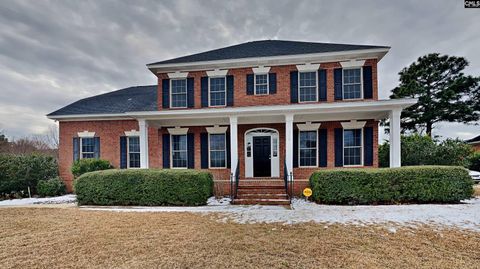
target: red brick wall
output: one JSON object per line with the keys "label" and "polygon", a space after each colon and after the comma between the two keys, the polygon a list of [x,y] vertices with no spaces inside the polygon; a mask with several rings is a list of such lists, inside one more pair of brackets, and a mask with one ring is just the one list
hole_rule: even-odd
{"label": "red brick wall", "polygon": [[473,145],[472,145],[475,151],[480,152],[480,144],[475,144]]}

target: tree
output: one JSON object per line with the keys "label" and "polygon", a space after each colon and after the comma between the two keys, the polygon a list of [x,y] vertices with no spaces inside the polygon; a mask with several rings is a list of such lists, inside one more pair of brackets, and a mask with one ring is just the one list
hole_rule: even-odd
{"label": "tree", "polygon": [[418,98],[418,103],[404,110],[402,114],[402,130],[406,131],[410,130],[419,131],[425,130],[427,135],[431,136],[435,123],[442,122],[456,122],[469,123],[474,122],[480,119],[480,91],[479,84],[480,78],[465,75],[463,71],[468,65],[467,60],[462,57],[443,55],[437,53],[433,53],[418,58],[416,62],[405,68],[399,73],[400,77],[400,84],[392,92],[390,98],[394,99],[407,97]]}
{"label": "tree", "polygon": [[9,147],[9,142],[7,137],[2,133],[0,133],[0,153],[7,152]]}

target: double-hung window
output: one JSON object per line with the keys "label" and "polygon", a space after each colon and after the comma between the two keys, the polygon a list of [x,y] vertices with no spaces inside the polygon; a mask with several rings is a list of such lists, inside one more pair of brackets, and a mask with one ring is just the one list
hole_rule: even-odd
{"label": "double-hung window", "polygon": [[299,102],[308,102],[317,101],[317,72],[313,71],[315,72],[299,72]]}
{"label": "double-hung window", "polygon": [[255,74],[255,95],[267,95],[269,92],[268,78],[268,74]]}
{"label": "double-hung window", "polygon": [[362,142],[362,129],[344,129],[344,140],[343,138],[344,144],[344,166],[358,166],[363,164],[362,147],[363,147]]}
{"label": "double-hung window", "polygon": [[187,106],[187,80],[185,79],[172,79],[171,82],[171,107],[174,108],[186,108]]}
{"label": "double-hung window", "polygon": [[93,158],[95,157],[95,153],[94,144],[95,144],[94,139],[93,137],[84,137],[80,139],[80,150],[81,150],[80,154],[80,158],[83,159]]}
{"label": "double-hung window", "polygon": [[215,107],[216,106],[225,106],[226,104],[226,77],[210,77],[209,80],[209,106]]}
{"label": "double-hung window", "polygon": [[226,166],[226,137],[224,133],[222,134],[209,134],[209,154],[210,158],[209,162],[210,164],[210,168],[225,168]]}
{"label": "double-hung window", "polygon": [[317,167],[317,131],[299,131],[299,163],[301,167]]}
{"label": "double-hung window", "polygon": [[171,146],[172,144],[171,150],[172,168],[187,168],[187,135],[185,134],[183,135],[171,135]]}
{"label": "double-hung window", "polygon": [[128,155],[127,153],[128,158],[127,165],[128,163],[128,168],[140,168],[140,148],[139,137],[137,136],[129,136],[127,139],[128,147],[127,145]]}
{"label": "double-hung window", "polygon": [[362,75],[361,68],[349,68],[347,69],[343,69],[343,99],[358,99],[362,98]]}

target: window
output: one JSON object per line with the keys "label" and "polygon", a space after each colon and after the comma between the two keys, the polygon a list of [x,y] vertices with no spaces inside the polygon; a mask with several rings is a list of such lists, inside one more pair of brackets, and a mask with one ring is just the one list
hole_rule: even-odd
{"label": "window", "polygon": [[225,134],[210,134],[209,137],[209,145],[210,167],[212,168],[225,168],[226,166],[226,138]]}
{"label": "window", "polygon": [[85,137],[80,139],[81,143],[80,147],[81,151],[80,154],[80,158],[83,159],[94,158],[94,138],[92,137],[85,138]]}
{"label": "window", "polygon": [[225,106],[226,104],[226,77],[212,77],[214,78],[209,78],[210,86],[209,98],[210,106]]}
{"label": "window", "polygon": [[128,155],[128,160],[127,165],[128,163],[128,168],[140,168],[140,148],[139,137],[137,136],[129,136],[127,139],[128,147],[127,145]]}
{"label": "window", "polygon": [[343,69],[343,99],[357,99],[362,98],[361,73],[361,68],[355,68],[353,69]]}
{"label": "window", "polygon": [[278,157],[278,139],[276,137],[272,137],[272,153],[273,157]]}
{"label": "window", "polygon": [[186,108],[187,106],[187,83],[186,79],[172,79],[171,82],[171,107],[174,108]]}
{"label": "window", "polygon": [[344,166],[349,166],[362,165],[362,129],[344,129]]}
{"label": "window", "polygon": [[268,86],[268,74],[256,74],[255,77],[255,95],[265,95],[269,93]]}
{"label": "window", "polygon": [[305,102],[316,101],[317,99],[317,72],[300,72],[299,75],[299,101],[301,102]]}
{"label": "window", "polygon": [[171,151],[172,164],[172,168],[187,168],[187,136],[186,134],[184,135],[171,135],[172,153]]}
{"label": "window", "polygon": [[317,166],[317,131],[300,131],[299,136],[299,148],[300,166],[305,167],[313,166]]}

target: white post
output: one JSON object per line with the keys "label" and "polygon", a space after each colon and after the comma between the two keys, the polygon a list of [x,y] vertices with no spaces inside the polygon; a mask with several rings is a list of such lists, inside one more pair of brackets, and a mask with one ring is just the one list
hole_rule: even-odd
{"label": "white post", "polygon": [[285,145],[286,151],[285,160],[288,172],[293,174],[293,123],[294,115],[292,114],[289,114],[285,115],[285,137],[286,141]]}
{"label": "white post", "polygon": [[237,169],[238,157],[238,130],[237,126],[238,120],[237,116],[230,116],[230,148],[231,156],[230,160],[231,164],[231,173],[235,173],[236,169]]}
{"label": "white post", "polygon": [[389,112],[390,124],[389,122],[390,132],[389,136],[390,138],[390,167],[401,167],[401,135],[400,122],[401,110],[393,110]]}
{"label": "white post", "polygon": [[139,128],[140,136],[139,134],[140,152],[140,168],[147,168],[149,167],[148,154],[149,156],[148,149],[148,125],[145,119],[138,119]]}

